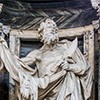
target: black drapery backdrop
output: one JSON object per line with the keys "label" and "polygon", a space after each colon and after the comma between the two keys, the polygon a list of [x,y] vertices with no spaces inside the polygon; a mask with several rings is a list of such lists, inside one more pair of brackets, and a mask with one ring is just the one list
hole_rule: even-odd
{"label": "black drapery backdrop", "polygon": [[93,20],[97,19],[96,12],[92,7],[91,4],[90,0],[0,0],[4,5],[3,8],[0,18],[0,22],[2,22],[6,25],[10,25],[12,28],[19,29],[37,29],[39,26],[40,22],[44,21],[47,17],[49,17],[53,18],[55,22],[56,22],[60,29],[61,28],[70,28],[83,26],[91,24]]}

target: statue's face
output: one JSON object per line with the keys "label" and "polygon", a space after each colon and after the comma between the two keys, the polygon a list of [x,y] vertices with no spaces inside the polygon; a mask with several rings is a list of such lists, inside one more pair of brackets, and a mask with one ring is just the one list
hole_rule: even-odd
{"label": "statue's face", "polygon": [[46,19],[45,23],[47,28],[57,28],[57,26],[55,22],[51,19],[47,18],[49,19]]}
{"label": "statue's face", "polygon": [[43,25],[44,25],[43,28],[43,33],[40,35],[42,36],[41,41],[45,44],[49,45],[54,44],[52,45],[56,44],[59,39],[57,30],[58,30],[56,23],[52,20],[50,19],[46,19],[46,20]]}

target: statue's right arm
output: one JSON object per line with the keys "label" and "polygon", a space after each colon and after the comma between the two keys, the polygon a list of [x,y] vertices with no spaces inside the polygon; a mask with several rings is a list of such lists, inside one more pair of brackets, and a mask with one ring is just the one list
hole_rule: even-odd
{"label": "statue's right arm", "polygon": [[25,57],[20,59],[23,61],[23,62],[29,65],[34,64],[36,60],[36,58],[35,58],[37,54],[38,50],[35,50],[31,52]]}

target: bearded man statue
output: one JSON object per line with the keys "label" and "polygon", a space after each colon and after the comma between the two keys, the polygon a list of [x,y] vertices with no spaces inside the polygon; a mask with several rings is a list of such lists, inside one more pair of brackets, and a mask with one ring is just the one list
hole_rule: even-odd
{"label": "bearded man statue", "polygon": [[[40,49],[32,51],[25,57],[20,59],[9,51],[8,47],[4,44],[5,42],[0,43],[2,46],[0,44],[1,54],[1,59],[11,76],[18,84],[20,86],[18,94],[19,100],[87,100],[89,99],[91,95],[92,81],[92,76],[90,72],[90,67],[88,63],[80,51],[77,47],[77,38],[73,41],[71,42],[65,39],[66,40],[59,41],[59,37],[57,25],[56,24],[52,19],[48,18],[43,22],[40,25],[38,32],[40,36],[41,42],[43,42],[43,45]],[[30,68],[28,65],[33,65],[31,64],[36,64],[35,69]],[[3,58],[6,57],[6,59]],[[5,51],[6,53],[3,52]]]}

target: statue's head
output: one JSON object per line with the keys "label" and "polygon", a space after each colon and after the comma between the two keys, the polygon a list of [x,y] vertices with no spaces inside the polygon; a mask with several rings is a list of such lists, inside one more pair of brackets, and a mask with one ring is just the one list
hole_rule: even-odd
{"label": "statue's head", "polygon": [[54,44],[56,44],[59,39],[58,33],[58,29],[56,24],[52,19],[48,18],[45,20],[46,21],[41,23],[39,29],[38,27],[39,34],[41,38],[41,41],[45,44],[49,45]]}

